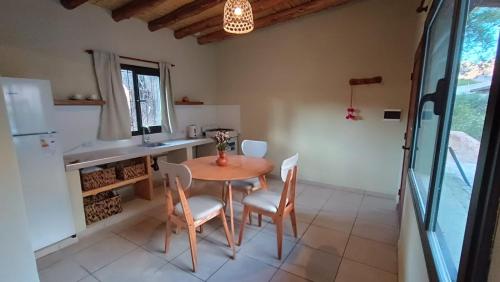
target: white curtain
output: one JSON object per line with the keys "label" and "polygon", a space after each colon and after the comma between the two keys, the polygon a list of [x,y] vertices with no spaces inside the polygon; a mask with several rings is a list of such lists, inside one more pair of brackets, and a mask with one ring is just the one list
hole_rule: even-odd
{"label": "white curtain", "polygon": [[131,121],[129,111],[128,103],[122,81],[121,76],[120,57],[111,53],[99,51],[94,51],[93,55],[95,72],[99,91],[101,98],[106,102],[102,107],[100,119],[100,125],[98,134],[98,138],[102,140],[114,140],[127,139],[131,138]]}
{"label": "white curtain", "polygon": [[173,134],[175,131],[176,120],[174,106],[172,89],[170,73],[170,64],[161,62],[159,63],[160,77],[160,87],[161,101],[162,119],[162,123],[163,131],[169,134]]}

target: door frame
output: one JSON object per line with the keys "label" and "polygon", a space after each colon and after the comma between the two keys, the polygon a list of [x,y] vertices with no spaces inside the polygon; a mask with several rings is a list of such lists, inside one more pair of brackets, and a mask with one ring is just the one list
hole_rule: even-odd
{"label": "door frame", "polygon": [[404,136],[405,143],[402,147],[403,153],[403,160],[400,186],[398,196],[399,194],[399,199],[397,208],[398,210],[399,222],[401,224],[405,195],[407,187],[408,171],[411,161],[411,150],[413,143],[415,121],[417,114],[417,99],[419,96],[421,83],[420,83],[423,67],[424,38],[423,36],[421,38],[414,56],[413,70],[411,76],[412,85],[411,86],[406,129]]}

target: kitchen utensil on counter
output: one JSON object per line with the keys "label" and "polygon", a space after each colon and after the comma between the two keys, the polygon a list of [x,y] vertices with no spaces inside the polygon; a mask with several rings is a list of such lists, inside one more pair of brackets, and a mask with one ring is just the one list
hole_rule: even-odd
{"label": "kitchen utensil on counter", "polygon": [[188,138],[192,138],[193,139],[201,137],[201,131],[199,126],[193,124],[188,126]]}

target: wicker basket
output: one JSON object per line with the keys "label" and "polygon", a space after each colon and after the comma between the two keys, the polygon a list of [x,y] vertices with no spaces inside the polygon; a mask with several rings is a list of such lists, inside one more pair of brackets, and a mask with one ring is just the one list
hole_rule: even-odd
{"label": "wicker basket", "polygon": [[116,170],[113,166],[102,170],[96,171],[90,173],[82,174],[81,175],[82,190],[87,191],[95,189],[115,183],[117,180],[116,174]]}
{"label": "wicker basket", "polygon": [[120,164],[117,168],[117,175],[118,179],[123,180],[127,180],[135,178],[146,175],[146,171],[144,162],[132,163],[134,162],[127,164]]}
{"label": "wicker basket", "polygon": [[108,217],[122,212],[121,199],[120,195],[118,195],[111,191],[100,193],[94,196],[84,197],[84,210],[85,214],[86,224],[89,225],[104,219]]}

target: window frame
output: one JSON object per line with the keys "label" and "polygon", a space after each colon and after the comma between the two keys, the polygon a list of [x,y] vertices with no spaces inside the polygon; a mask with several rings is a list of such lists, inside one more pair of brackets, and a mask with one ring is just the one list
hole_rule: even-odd
{"label": "window frame", "polygon": [[[500,185],[500,45],[499,39],[487,113],[484,126],[475,179],[471,196],[460,261],[457,271],[457,281],[487,281],[491,259],[491,255],[495,234],[498,208],[500,207],[500,189],[494,189]],[[467,18],[470,0],[455,0],[455,4],[452,25],[450,34],[449,59],[447,63],[445,77],[448,89],[445,96],[441,97],[442,107],[436,138],[436,144],[426,206],[423,205],[423,201],[417,186],[417,181],[413,172],[419,120],[415,118],[412,144],[409,163],[408,178],[410,190],[413,200],[417,223],[428,273],[429,281],[441,281],[448,278],[448,270],[440,258],[436,259],[436,248],[441,253],[437,244],[435,234],[433,234],[439,206],[439,192],[436,188],[436,184],[442,185],[445,158],[447,150],[440,150],[447,147],[448,139],[445,134],[450,131],[455,95],[457,75],[464,30]],[[419,71],[419,94],[414,113],[418,116],[421,108],[423,73],[425,71],[426,55],[428,48],[429,26],[433,21],[441,4],[445,0],[437,0],[432,3],[426,22],[423,35],[422,66]]]}
{"label": "window frame", "polygon": [[[144,75],[155,76],[160,77],[160,73],[159,69],[155,68],[146,67],[127,64],[120,64],[121,70],[128,70],[132,72],[133,84],[134,89],[133,90],[134,97],[135,103],[135,111],[137,123],[137,131],[133,131],[131,130],[132,136],[137,136],[143,134],[143,127],[142,120],[141,103],[145,101],[140,99],[138,84],[138,75]],[[162,128],[161,124],[157,126],[150,126],[148,134],[160,133],[162,132]]]}

